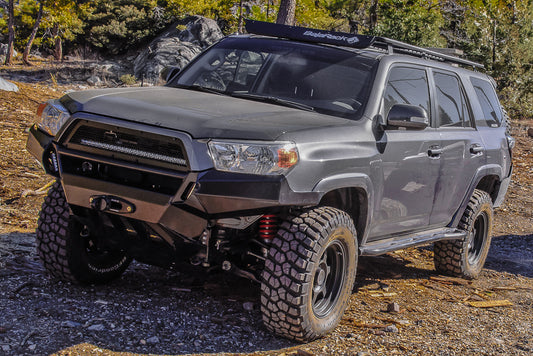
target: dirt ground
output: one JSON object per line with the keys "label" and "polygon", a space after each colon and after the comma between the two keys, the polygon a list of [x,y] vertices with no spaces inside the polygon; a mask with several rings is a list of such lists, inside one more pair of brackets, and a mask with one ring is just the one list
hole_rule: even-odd
{"label": "dirt ground", "polygon": [[[35,111],[39,103],[80,87],[61,85],[44,74],[42,82],[16,82],[20,89],[17,93],[0,91],[0,354],[100,354],[203,354],[207,353],[281,355],[426,355],[430,354],[447,355],[533,355],[533,138],[527,136],[527,127],[533,127],[533,122],[513,121],[513,135],[517,141],[513,159],[514,175],[504,207],[496,210],[493,243],[485,269],[478,280],[468,281],[439,276],[434,273],[431,247],[409,249],[373,258],[362,258],[357,281],[349,308],[336,331],[324,339],[301,345],[271,336],[262,328],[256,297],[259,288],[235,277],[209,276],[200,271],[185,272],[165,271],[149,266],[134,265],[120,281],[107,286],[86,288],[59,282],[47,278],[35,255],[33,233],[47,184],[52,181],[25,149],[28,128],[35,120]],[[136,318],[144,319],[140,324],[133,322]],[[151,300],[143,305],[139,300]]]}

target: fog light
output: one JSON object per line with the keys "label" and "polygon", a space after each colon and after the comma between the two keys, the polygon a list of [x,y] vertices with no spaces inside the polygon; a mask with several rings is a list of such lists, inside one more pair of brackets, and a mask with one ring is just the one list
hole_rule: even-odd
{"label": "fog light", "polygon": [[52,148],[51,148],[43,154],[43,161],[45,168],[46,172],[50,174],[56,176],[58,176],[59,172],[59,165],[57,155],[54,149]]}

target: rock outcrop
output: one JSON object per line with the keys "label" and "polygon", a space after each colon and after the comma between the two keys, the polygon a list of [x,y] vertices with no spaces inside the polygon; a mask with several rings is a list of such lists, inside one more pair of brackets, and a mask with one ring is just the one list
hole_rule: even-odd
{"label": "rock outcrop", "polygon": [[[134,73],[136,78],[143,81],[155,84],[161,82],[160,75],[161,71],[166,67],[173,66],[183,67],[204,49],[224,37],[217,23],[213,20],[198,16],[193,16],[174,24],[161,35],[154,39],[150,44],[134,61]],[[185,26],[185,29],[179,30]]]}

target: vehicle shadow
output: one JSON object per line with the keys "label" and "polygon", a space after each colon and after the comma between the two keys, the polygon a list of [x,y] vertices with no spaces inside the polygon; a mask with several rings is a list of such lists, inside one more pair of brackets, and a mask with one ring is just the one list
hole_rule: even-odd
{"label": "vehicle shadow", "polygon": [[365,256],[359,257],[358,273],[355,288],[361,288],[369,284],[377,283],[381,280],[390,279],[399,279],[403,280],[412,279],[426,279],[436,274],[433,266],[432,247],[420,247],[418,248],[411,248],[388,254],[377,256]]}
{"label": "vehicle shadow", "polygon": [[497,236],[492,238],[491,247],[485,264],[485,268],[497,271],[520,275],[529,278],[533,278],[533,233],[526,235],[507,235]]}

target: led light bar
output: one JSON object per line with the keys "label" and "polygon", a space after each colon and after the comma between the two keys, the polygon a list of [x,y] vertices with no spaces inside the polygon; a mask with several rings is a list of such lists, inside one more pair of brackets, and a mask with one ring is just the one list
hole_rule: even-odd
{"label": "led light bar", "polygon": [[139,157],[157,160],[175,164],[186,167],[187,163],[184,159],[165,155],[148,152],[126,147],[119,146],[86,139],[81,139],[80,142],[83,145],[101,149],[111,151],[137,156]]}

